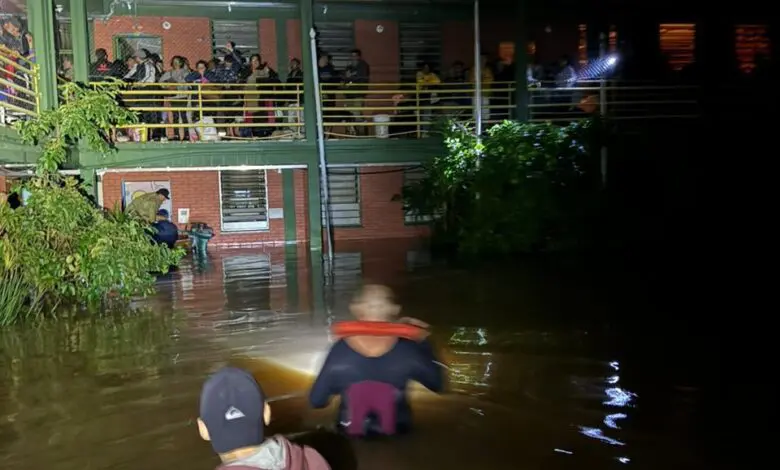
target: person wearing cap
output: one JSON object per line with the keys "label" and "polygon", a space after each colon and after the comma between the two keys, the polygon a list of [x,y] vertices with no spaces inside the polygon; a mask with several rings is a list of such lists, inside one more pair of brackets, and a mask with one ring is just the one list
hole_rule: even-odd
{"label": "person wearing cap", "polygon": [[270,423],[271,409],[261,388],[252,375],[244,370],[232,367],[227,367],[218,371],[208,378],[203,387],[200,399],[200,415],[197,421],[200,435],[204,440],[209,441],[223,463],[216,470],[329,470],[330,466],[320,454],[311,447],[294,444],[281,435],[265,438],[265,426]]}
{"label": "person wearing cap", "polygon": [[173,249],[178,239],[178,227],[169,220],[169,215],[168,211],[164,209],[160,209],[157,213],[157,220],[150,226],[155,230],[152,237],[156,244],[165,244],[171,249]]}
{"label": "person wearing cap", "polygon": [[[403,434],[411,430],[412,420],[406,392],[409,381],[415,381],[434,392],[443,391],[445,373],[441,363],[436,358],[426,333],[416,340],[380,334],[357,334],[339,339],[331,348],[309,394],[309,400],[312,408],[325,408],[332,396],[339,395],[340,401],[337,422],[338,429],[354,436]],[[373,323],[393,322],[400,312],[400,306],[394,302],[392,292],[388,287],[379,285],[367,285],[358,292],[350,305],[350,310],[360,322]],[[399,322],[410,324],[425,330],[429,326],[418,319],[402,318]]]}
{"label": "person wearing cap", "polygon": [[162,188],[153,193],[147,193],[137,197],[126,207],[125,212],[127,215],[139,218],[151,224],[157,220],[158,212],[162,203],[170,199],[170,192],[167,188]]}

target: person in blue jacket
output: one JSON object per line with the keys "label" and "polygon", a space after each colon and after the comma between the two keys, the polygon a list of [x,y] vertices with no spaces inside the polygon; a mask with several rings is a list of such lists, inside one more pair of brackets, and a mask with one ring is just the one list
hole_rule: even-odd
{"label": "person in blue jacket", "polygon": [[[407,432],[411,429],[412,417],[406,394],[408,381],[416,381],[433,392],[441,392],[444,384],[444,367],[437,361],[432,347],[427,338],[417,341],[393,336],[357,335],[338,340],[332,347],[310,392],[310,404],[315,408],[325,408],[332,396],[340,396],[337,428],[353,436],[377,435],[389,435]],[[400,307],[393,302],[392,292],[387,287],[372,285],[363,288],[350,305],[351,312],[362,322],[391,322],[399,313]],[[417,326],[427,326],[416,320],[406,319]]]}
{"label": "person in blue jacket", "polygon": [[155,243],[167,245],[170,249],[173,249],[178,239],[178,228],[176,225],[169,221],[169,215],[168,211],[164,209],[160,209],[157,213],[157,219],[151,226],[154,230],[152,237]]}

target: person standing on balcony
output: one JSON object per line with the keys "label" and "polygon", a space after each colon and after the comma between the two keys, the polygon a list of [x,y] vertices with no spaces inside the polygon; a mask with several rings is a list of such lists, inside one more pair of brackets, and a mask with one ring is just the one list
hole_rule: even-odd
{"label": "person standing on balcony", "polygon": [[418,96],[418,121],[425,124],[420,124],[421,127],[425,128],[432,118],[433,110],[429,108],[440,100],[436,91],[437,86],[441,84],[441,80],[437,74],[433,72],[429,63],[422,61],[419,65],[419,70],[416,75],[417,90]]}
{"label": "person standing on balcony", "polygon": [[[362,57],[362,53],[360,49],[355,49],[351,51],[351,60],[345,71],[345,85],[348,91],[355,92],[347,94],[347,107],[358,108],[350,113],[355,117],[356,122],[363,122],[363,109],[370,79],[370,66]],[[361,135],[368,129],[364,126],[357,126],[357,133]]]}
{"label": "person standing on balcony", "polygon": [[[141,49],[137,54],[127,60],[129,70],[123,78],[126,82],[142,85],[138,89],[147,91],[151,88],[146,84],[152,84],[157,82],[158,76],[154,58],[150,52],[145,49]],[[140,114],[140,121],[145,124],[155,124],[159,123],[159,111],[142,111]],[[137,106],[147,108],[154,107],[157,103],[155,97],[146,95],[143,101],[138,102]],[[152,140],[156,135],[158,130],[154,129],[151,132]]]}
{"label": "person standing on balcony", "polygon": [[108,55],[106,50],[102,48],[98,48],[95,52],[96,61],[90,65],[90,72],[89,76],[90,80],[101,81],[111,74],[112,68],[112,64],[108,59]]}
{"label": "person standing on balcony", "polygon": [[[269,123],[274,115],[275,96],[271,94],[264,95],[263,91],[270,91],[274,89],[269,85],[280,83],[277,72],[264,62],[259,54],[254,54],[250,57],[248,66],[242,73],[241,81],[247,84],[244,100],[244,110],[243,117],[237,118],[238,123],[242,120],[247,123]],[[271,127],[248,128],[240,133],[241,137],[250,137],[255,136],[264,137],[270,135],[273,131]]]}
{"label": "person standing on balcony", "polygon": [[339,75],[335,68],[332,64],[330,55],[321,52],[318,62],[318,71],[319,79],[322,91],[321,95],[323,120],[326,122],[325,133],[330,134],[334,122],[340,119],[340,114],[336,105],[336,85],[341,82]]}
{"label": "person standing on balcony", "polygon": [[[242,60],[235,48],[235,43],[231,41],[226,44],[225,48],[227,53],[220,64],[216,67],[215,72],[216,82],[223,84],[222,93],[217,102],[217,106],[228,109],[229,110],[217,112],[218,117],[217,121],[222,124],[227,124],[235,122],[237,118],[241,117],[242,99],[242,94],[239,88],[235,86],[230,86],[237,83],[242,64]],[[234,136],[234,130],[228,126],[225,130]]]}
{"label": "person standing on balcony", "polygon": [[[481,111],[482,121],[485,125],[488,123],[491,117],[490,106],[490,100],[495,81],[493,71],[490,63],[489,62],[489,54],[483,53],[480,57],[481,87],[482,91],[481,96],[482,101],[481,106],[482,107]],[[470,76],[470,81],[476,86],[475,68],[472,69]]]}
{"label": "person standing on balcony", "polygon": [[[191,73],[190,69],[185,58],[178,56],[174,56],[170,63],[171,69],[163,74],[160,79],[160,83],[171,83],[182,84],[175,87],[177,91],[187,92],[190,88],[185,84],[187,76]],[[173,95],[170,99],[170,103],[173,108],[190,108],[190,95],[187,93]],[[190,117],[188,111],[177,110],[172,112],[172,122],[175,124],[186,124],[190,123]],[[184,127],[178,127],[174,133],[173,140],[189,140],[187,125]]]}

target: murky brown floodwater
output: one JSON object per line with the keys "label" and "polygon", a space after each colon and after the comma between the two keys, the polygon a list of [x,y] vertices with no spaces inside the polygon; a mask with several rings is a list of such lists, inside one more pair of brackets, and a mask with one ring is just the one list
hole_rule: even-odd
{"label": "murky brown floodwater", "polygon": [[[214,251],[205,267],[186,263],[180,271],[161,281],[159,296],[146,302],[154,313],[77,323],[50,323],[40,327],[0,333],[0,467],[5,470],[55,468],[59,470],[144,469],[212,469],[218,461],[207,444],[198,439],[195,423],[200,386],[207,374],[230,361],[251,369],[271,396],[306,392],[320,354],[327,346],[328,319],[345,317],[348,297],[362,280],[390,283],[397,290],[407,313],[435,324],[434,339],[449,367],[450,392],[442,397],[414,390],[417,431],[397,441],[353,443],[352,451],[361,469],[533,469],[634,467],[639,468],[709,468],[691,439],[699,389],[679,375],[645,373],[624,349],[627,344],[615,323],[615,295],[599,293],[600,277],[563,266],[552,268],[532,263],[475,272],[464,267],[431,266],[426,253],[402,243],[384,242],[343,248],[337,258],[333,286],[325,289],[328,307],[314,300],[307,251],[261,250]],[[332,421],[332,411],[312,412],[303,398],[291,397],[274,403],[274,431],[301,432]],[[349,446],[337,440],[326,445],[344,468],[351,468]],[[639,294],[618,288],[638,306],[643,302]]]}

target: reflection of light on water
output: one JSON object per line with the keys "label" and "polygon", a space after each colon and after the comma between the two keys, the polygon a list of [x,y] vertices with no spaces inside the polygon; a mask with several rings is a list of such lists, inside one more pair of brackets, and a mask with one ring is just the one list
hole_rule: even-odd
{"label": "reflection of light on water", "polygon": [[615,439],[610,438],[604,435],[602,430],[598,428],[594,428],[590,427],[580,426],[579,428],[581,433],[586,436],[605,442],[612,445],[621,446],[626,444]]}
{"label": "reflection of light on water", "polygon": [[616,413],[608,415],[604,418],[604,424],[608,427],[614,429],[621,429],[616,423],[617,420],[624,419],[628,416],[622,413]]}
{"label": "reflection of light on water", "polygon": [[[611,386],[605,389],[607,400],[602,402],[605,406],[625,408],[634,406],[631,402],[637,395],[618,386],[620,379],[619,375],[615,374],[606,378],[606,383]],[[616,446],[625,446],[624,442],[612,438],[605,435],[602,429],[591,427],[579,426],[580,433],[588,437]],[[620,429],[616,422],[627,418],[626,413],[612,413],[606,415],[603,420],[605,426],[612,429]],[[620,366],[617,361],[613,361],[608,364],[616,372],[620,370]],[[625,465],[630,462],[630,458],[626,457],[618,457],[617,460]]]}
{"label": "reflection of light on water", "polygon": [[487,331],[482,328],[474,328],[458,327],[447,343],[453,347],[452,352],[455,356],[449,366],[449,378],[451,384],[481,387],[488,387],[493,368],[492,359],[492,353],[485,351],[467,351],[455,349],[466,345],[483,346],[489,344]]}

